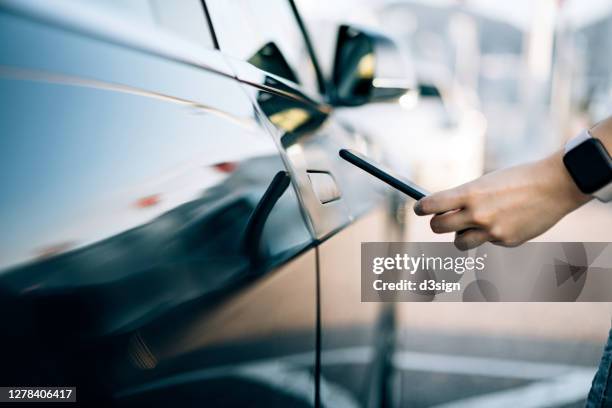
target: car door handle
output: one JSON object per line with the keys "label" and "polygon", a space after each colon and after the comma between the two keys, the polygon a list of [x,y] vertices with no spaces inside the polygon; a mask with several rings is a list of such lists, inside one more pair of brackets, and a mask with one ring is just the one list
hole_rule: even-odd
{"label": "car door handle", "polygon": [[290,183],[290,175],[285,171],[279,171],[274,177],[255,208],[250,217],[245,230],[245,234],[243,240],[243,247],[244,251],[248,256],[252,264],[259,264],[260,260],[260,247],[264,226],[269,215],[277,202],[287,189]]}
{"label": "car door handle", "polygon": [[322,204],[324,204],[335,201],[341,198],[341,193],[333,176],[329,172],[310,170],[307,173],[316,196]]}

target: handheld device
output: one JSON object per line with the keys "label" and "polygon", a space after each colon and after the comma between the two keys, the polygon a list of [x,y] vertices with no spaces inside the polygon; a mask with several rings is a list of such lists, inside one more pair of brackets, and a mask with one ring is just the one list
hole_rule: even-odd
{"label": "handheld device", "polygon": [[379,164],[352,150],[346,149],[341,149],[339,152],[340,157],[393,187],[413,198],[418,200],[430,194],[420,187],[400,177],[396,176]]}

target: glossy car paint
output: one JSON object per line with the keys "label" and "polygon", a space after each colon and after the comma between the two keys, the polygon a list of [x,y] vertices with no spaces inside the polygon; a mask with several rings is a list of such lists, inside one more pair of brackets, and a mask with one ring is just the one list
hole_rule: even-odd
{"label": "glossy car paint", "polygon": [[[4,2],[0,9],[0,97],[1,101],[0,219],[6,238],[0,247],[0,314],[6,328],[1,338],[2,384],[38,384],[77,385],[80,405],[135,406],[238,406],[296,406],[331,405],[340,398],[358,406],[377,406],[382,400],[384,362],[391,345],[379,341],[393,334],[387,306],[361,304],[353,289],[343,297],[347,280],[356,281],[357,241],[394,239],[397,228],[391,221],[388,191],[354,170],[336,156],[340,147],[356,148],[369,154],[376,151],[368,139],[336,120],[331,107],[301,92],[298,86],[224,55],[222,51],[202,49],[134,26],[122,31],[104,29],[104,18],[76,4],[68,8],[40,6],[34,2]],[[325,352],[357,345],[372,347],[372,358],[359,364],[363,374],[332,369]],[[337,185],[341,197],[323,205],[307,175],[313,171],[329,175]],[[292,184],[271,202],[265,193],[280,172],[289,172]],[[247,233],[262,206],[271,207],[256,238]],[[362,311],[356,320],[334,318],[352,309]],[[299,111],[300,124],[290,123]]]}
{"label": "glossy car paint", "polygon": [[[321,368],[321,380],[334,385],[321,388],[321,401],[324,406],[333,406],[341,401],[348,406],[380,406],[384,387],[386,363],[392,348],[393,318],[393,306],[380,303],[360,303],[360,246],[362,241],[391,241],[399,239],[400,229],[392,217],[393,211],[388,191],[373,179],[365,178],[340,158],[337,153],[342,146],[355,146],[363,150],[376,152],[366,138],[330,118],[321,123],[309,124],[306,119],[301,126],[307,130],[300,132],[283,126],[287,123],[274,117],[284,110],[275,110],[266,114],[270,120],[293,175],[316,235],[323,242],[317,247],[320,285]],[[261,110],[266,113],[266,104],[276,100],[275,107],[284,99],[286,112],[298,109],[304,112],[316,111],[306,116],[317,122],[320,114],[329,108],[309,99],[295,88],[283,85],[284,97],[274,90],[269,90],[263,85],[282,81],[248,66],[237,75],[248,84],[254,99],[258,101]],[[341,188],[341,199],[325,204],[321,203],[308,176],[310,172],[319,172],[331,175]],[[366,359],[359,356],[353,361],[338,361],[336,357],[356,347],[370,349]],[[256,78],[263,78],[257,87]]]}

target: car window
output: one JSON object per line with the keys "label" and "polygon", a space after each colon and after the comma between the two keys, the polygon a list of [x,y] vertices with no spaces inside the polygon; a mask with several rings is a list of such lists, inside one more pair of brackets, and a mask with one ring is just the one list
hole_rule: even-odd
{"label": "car window", "polygon": [[207,48],[214,48],[214,44],[201,0],[183,0],[179,1],[157,0],[85,0],[107,11],[121,16],[132,21],[136,21],[161,28],[175,35]]}
{"label": "car window", "polygon": [[80,0],[81,2],[100,9],[104,11],[109,12],[140,23],[153,24],[155,22],[153,13],[150,2],[149,0]]}
{"label": "car window", "polygon": [[249,62],[257,67],[301,85],[306,92],[313,94],[318,94],[318,87],[315,69],[296,18],[288,0],[267,0],[264,7],[261,1],[253,0],[209,0],[206,2],[221,51],[233,57]]}
{"label": "car window", "polygon": [[166,29],[186,39],[191,40],[208,48],[213,48],[213,42],[209,27],[201,0],[184,0],[178,1],[156,0],[150,0],[154,15],[157,23]]}
{"label": "car window", "polygon": [[314,50],[318,64],[324,78],[331,80],[338,36],[338,32],[341,22],[329,17],[325,2],[318,2],[310,0],[294,0],[297,8],[304,23]]}

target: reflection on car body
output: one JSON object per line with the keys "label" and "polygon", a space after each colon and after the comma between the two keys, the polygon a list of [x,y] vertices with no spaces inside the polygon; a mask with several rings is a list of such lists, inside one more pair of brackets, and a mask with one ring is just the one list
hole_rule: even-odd
{"label": "reflection on car body", "polygon": [[[0,3],[0,99],[7,108],[1,111],[0,187],[6,198],[0,206],[0,220],[9,239],[0,246],[0,315],[7,328],[0,339],[1,383],[9,385],[76,385],[80,405],[91,406],[206,406],[302,406],[325,405],[365,406],[382,401],[393,332],[392,306],[360,303],[355,260],[340,268],[348,252],[357,254],[361,240],[394,240],[399,230],[391,206],[395,199],[388,190],[356,173],[336,156],[340,147],[376,150],[368,138],[339,122],[293,59],[282,56],[288,51],[272,40],[256,46],[260,54],[240,57],[225,49],[223,9],[237,6],[215,1],[182,3],[181,25],[169,14],[140,25],[127,26],[125,20],[148,19],[157,1],[143,2],[142,10],[108,10],[112,6],[56,0],[53,7],[32,1]],[[325,350],[358,344],[373,351],[353,375],[340,375]],[[292,2],[277,0],[279,15],[295,31],[294,41],[305,42]],[[337,190],[337,198],[322,201],[309,174],[325,174]],[[142,34],[154,31],[166,33],[159,38]],[[301,55],[312,64],[312,54]],[[280,57],[284,65],[274,68]]]}

